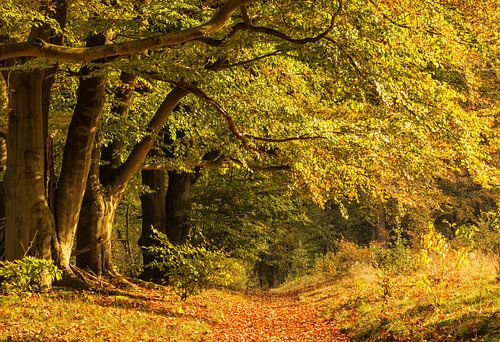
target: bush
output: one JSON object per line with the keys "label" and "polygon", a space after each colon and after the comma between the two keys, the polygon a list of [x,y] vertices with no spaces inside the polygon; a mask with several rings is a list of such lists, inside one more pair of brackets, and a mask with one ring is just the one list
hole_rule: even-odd
{"label": "bush", "polygon": [[316,272],[325,273],[331,275],[341,275],[349,272],[354,265],[363,263],[368,264],[370,260],[370,253],[368,249],[359,246],[351,242],[342,239],[339,243],[337,252],[327,252],[322,258],[318,259],[314,267]]}
{"label": "bush", "polygon": [[372,257],[372,263],[374,267],[390,273],[396,273],[405,274],[410,273],[418,269],[419,263],[417,259],[415,258],[414,253],[410,248],[406,247],[401,239],[397,239],[395,243],[388,248],[375,244],[370,245],[370,250]]}
{"label": "bush", "polygon": [[0,293],[5,294],[16,294],[18,295],[31,292],[45,291],[54,279],[60,280],[62,273],[54,264],[52,260],[39,259],[34,257],[26,256],[21,259],[13,261],[0,261]]}
{"label": "bush", "polygon": [[188,242],[181,245],[175,245],[170,242],[166,235],[154,230],[154,237],[160,244],[146,249],[156,255],[156,260],[145,267],[155,268],[164,274],[164,280],[173,287],[174,291],[182,300],[186,300],[189,296],[197,294],[202,290],[210,287],[223,286],[228,286],[231,282],[232,263],[228,262],[228,258],[223,252],[219,251],[209,250],[206,244],[195,246]]}

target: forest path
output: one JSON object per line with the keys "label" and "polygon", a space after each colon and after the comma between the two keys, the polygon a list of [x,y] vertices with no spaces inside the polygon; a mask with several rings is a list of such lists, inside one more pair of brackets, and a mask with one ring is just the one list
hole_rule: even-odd
{"label": "forest path", "polygon": [[222,297],[217,296],[221,294],[211,292],[204,295],[204,300],[211,303],[217,303],[217,309],[221,314],[212,325],[211,341],[324,341],[348,341],[347,337],[338,332],[332,321],[319,317],[319,312],[311,306],[300,301],[296,295],[289,295],[265,293],[253,295],[234,294],[230,295],[226,294]]}

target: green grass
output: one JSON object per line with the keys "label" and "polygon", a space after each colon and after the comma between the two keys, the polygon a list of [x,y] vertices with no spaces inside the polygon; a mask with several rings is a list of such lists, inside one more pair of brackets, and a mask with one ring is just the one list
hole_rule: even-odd
{"label": "green grass", "polygon": [[147,340],[164,340],[189,341],[206,340],[206,336],[210,331],[209,327],[210,321],[203,312],[198,312],[198,302],[180,303],[175,297],[158,292],[141,289],[141,292],[115,296],[96,293],[82,293],[57,290],[49,294],[34,294],[26,298],[0,297],[0,340],[73,340],[77,341],[96,340],[130,341]]}
{"label": "green grass", "polygon": [[316,273],[307,277],[287,283],[275,292],[286,292],[295,291],[302,292],[301,299],[316,306],[322,311],[324,316],[335,321],[342,332],[346,333],[354,340],[439,341],[496,341],[500,339],[500,284],[497,277],[496,258],[492,256],[473,255],[467,264],[458,266],[453,260],[442,260],[446,267],[440,268],[440,277],[430,268],[424,268],[405,274],[387,273],[363,263],[353,266],[349,271],[342,274]]}
{"label": "green grass", "polygon": [[[354,340],[437,341],[498,341],[500,337],[500,284],[498,280],[497,256],[470,255],[467,263],[458,262],[455,254],[450,253],[428,265],[401,274],[375,268],[361,258],[349,267],[325,268],[306,277],[289,282],[273,292],[299,294],[301,300],[318,309],[327,321],[332,321],[337,329]],[[50,340],[55,341],[83,341],[96,340],[119,341],[211,341],[212,330],[230,314],[235,314],[228,307],[239,307],[244,303],[253,310],[253,297],[235,292],[211,290],[182,302],[171,291],[139,289],[113,295],[95,292],[76,292],[60,289],[44,294],[32,294],[24,297],[0,296],[0,341]],[[332,265],[349,259],[349,253],[359,253],[351,247],[342,258],[331,258]]]}

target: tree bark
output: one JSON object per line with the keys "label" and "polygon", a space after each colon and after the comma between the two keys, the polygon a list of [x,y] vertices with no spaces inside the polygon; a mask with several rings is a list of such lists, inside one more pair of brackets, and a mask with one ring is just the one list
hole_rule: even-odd
{"label": "tree bark", "polygon": [[[108,275],[112,277],[120,277],[113,265],[111,254],[111,230],[116,209],[131,178],[138,172],[148,153],[152,147],[159,132],[176,106],[189,93],[183,89],[175,88],[167,96],[151,120],[148,126],[149,133],[134,147],[124,164],[112,171],[105,184],[99,174],[99,166],[95,164],[91,167],[86,194],[80,215],[77,237],[77,246],[79,250],[89,246],[93,246],[88,253],[88,255],[77,257],[77,264],[82,267],[86,267],[99,274]],[[98,162],[99,156],[95,155],[93,159]],[[104,242],[95,244],[100,239]]]}
{"label": "tree bark", "polygon": [[99,179],[99,152],[98,148],[93,148],[93,162],[88,177],[87,185],[83,202],[81,208],[77,232],[77,251],[84,251],[77,254],[77,266],[83,268],[88,269],[99,275],[114,276],[116,273],[111,256],[111,234],[112,224],[119,198],[115,198],[111,192],[102,185]]}
{"label": "tree bark", "polygon": [[[56,209],[55,213],[57,228],[57,234],[61,249],[59,263],[61,267],[68,270],[81,207],[84,196],[91,163],[91,159],[94,142],[105,100],[105,87],[107,78],[104,74],[88,77],[90,73],[99,71],[97,67],[84,66],[81,70],[81,77],[77,93],[77,102],[69,128],[63,158],[63,162],[56,195]],[[108,42],[104,35],[97,35],[89,38],[86,44],[91,46],[104,44]]]}
{"label": "tree bark", "polygon": [[44,71],[38,70],[28,72],[17,71],[12,73],[10,104],[12,108],[9,114],[9,126],[7,138],[8,156],[5,180],[6,208],[6,259],[11,260],[20,258],[26,254],[34,255],[44,258],[52,258],[52,247],[56,247],[54,219],[47,202],[45,190],[44,165],[45,150],[43,112],[42,107]]}
{"label": "tree bark", "polygon": [[153,49],[170,47],[182,44],[187,42],[204,38],[210,34],[218,31],[223,28],[233,13],[241,7],[250,3],[255,0],[230,0],[221,6],[218,12],[206,23],[200,26],[186,29],[181,31],[168,33],[111,45],[81,48],[68,47],[49,43],[42,41],[38,41],[22,43],[10,43],[0,44],[0,60],[9,58],[28,57],[43,57],[47,59],[60,61],[75,62],[95,61],[102,58],[137,54],[147,50]]}
{"label": "tree bark", "polygon": [[175,244],[181,244],[185,242],[190,231],[190,227],[187,221],[189,209],[191,210],[193,186],[198,178],[199,174],[195,173],[180,172],[170,171],[168,174],[168,189],[165,197],[166,215],[166,222],[165,226],[167,235],[170,241]]}
{"label": "tree bark", "polygon": [[0,113],[4,113],[8,112],[9,102],[8,89],[7,82],[4,76],[3,72],[0,72]]}
{"label": "tree bark", "polygon": [[[116,117],[120,118],[120,120],[124,120],[128,118],[130,104],[136,87],[136,76],[126,72],[121,72],[120,79],[121,83],[116,91],[115,102],[118,103],[111,108]],[[115,169],[119,167],[121,163],[121,158],[124,142],[124,138],[120,136],[109,144],[109,145],[102,148],[101,159],[105,162],[100,167],[100,179],[104,184],[108,184],[113,175]]]}
{"label": "tree bark", "polygon": [[[146,193],[141,196],[142,218],[142,229],[141,236],[139,240],[139,246],[143,247],[149,247],[155,245],[156,240],[151,237],[153,233],[153,228],[165,234],[166,209],[165,202],[166,191],[165,182],[165,172],[158,170],[142,170],[142,184],[147,186],[151,189],[152,193]],[[162,278],[160,273],[157,269],[144,268],[140,278],[147,280]],[[142,252],[143,260],[144,267],[155,260],[155,256],[143,248]]]}

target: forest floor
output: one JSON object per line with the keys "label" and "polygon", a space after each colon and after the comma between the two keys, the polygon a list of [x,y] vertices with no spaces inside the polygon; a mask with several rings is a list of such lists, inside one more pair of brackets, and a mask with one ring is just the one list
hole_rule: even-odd
{"label": "forest floor", "polygon": [[29,340],[74,341],[102,340],[111,341],[306,341],[345,341],[349,339],[339,333],[332,321],[319,316],[318,310],[300,301],[297,294],[273,294],[266,292],[250,294],[211,290],[182,302],[169,292],[139,288],[135,291],[107,294],[95,292],[76,292],[59,289],[47,294],[33,294],[25,298],[0,296],[0,341],[24,341]]}
{"label": "forest floor", "polygon": [[[183,302],[168,288],[152,290],[141,287],[131,291],[117,290],[110,292],[78,292],[57,288],[49,293],[20,296],[0,296],[0,341],[236,341],[491,341],[500,341],[500,281],[497,257],[492,255],[476,255],[460,268],[444,269],[432,267],[430,271],[418,271],[405,274],[389,273],[363,263],[354,265],[349,271],[315,273],[289,282],[269,292],[233,292],[225,290],[208,290]],[[452,265],[451,259],[445,262]]]}

